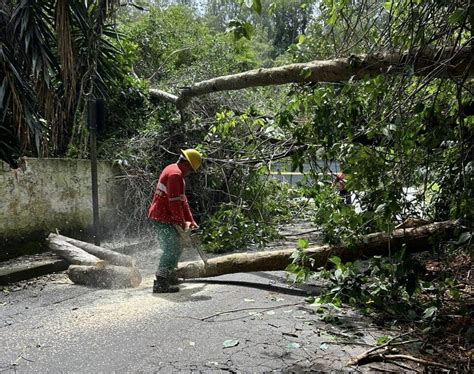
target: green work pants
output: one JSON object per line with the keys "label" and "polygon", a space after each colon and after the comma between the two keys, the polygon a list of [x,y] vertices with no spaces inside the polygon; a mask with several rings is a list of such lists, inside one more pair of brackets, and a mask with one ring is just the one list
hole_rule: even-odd
{"label": "green work pants", "polygon": [[160,273],[159,269],[165,269],[172,270],[176,268],[180,257],[183,250],[180,236],[176,228],[171,224],[166,224],[154,221],[151,221],[154,229],[157,234],[160,245],[162,250],[162,254],[160,258],[158,271],[157,274]]}

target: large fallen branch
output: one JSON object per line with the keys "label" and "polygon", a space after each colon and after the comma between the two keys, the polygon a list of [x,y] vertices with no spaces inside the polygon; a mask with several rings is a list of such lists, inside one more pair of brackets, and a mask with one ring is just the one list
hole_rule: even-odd
{"label": "large fallen branch", "polygon": [[[360,258],[367,258],[376,255],[385,255],[398,249],[405,243],[407,251],[413,252],[425,250],[431,247],[430,239],[447,237],[458,224],[458,221],[445,221],[412,228],[404,228],[393,231],[391,236],[383,232],[366,235],[361,242],[352,248],[340,246],[319,246],[309,247],[306,251],[307,255],[314,260],[314,268],[325,266],[331,256],[339,256],[344,262]],[[292,261],[291,256],[295,248],[281,250],[264,252],[233,254],[207,260],[207,267],[201,261],[195,262],[185,262],[178,265],[178,277],[186,278],[212,277],[230,273],[284,270]]]}
{"label": "large fallen branch", "polygon": [[126,255],[104,248],[95,245],[90,243],[85,242],[65,236],[57,234],[51,233],[48,237],[49,241],[50,240],[58,239],[71,244],[99,258],[104,260],[108,263],[114,265],[122,266],[131,267],[135,266],[135,260],[130,256]]}
{"label": "large fallen branch", "polygon": [[214,92],[236,90],[253,87],[293,83],[336,82],[367,79],[381,75],[398,74],[406,72],[419,76],[428,76],[432,78],[441,78],[465,76],[470,76],[474,74],[473,55],[469,46],[461,49],[448,48],[438,49],[428,48],[412,50],[408,52],[394,52],[378,53],[370,55],[351,56],[347,58],[299,63],[272,68],[260,69],[219,77],[196,83],[181,90],[178,96],[156,89],[149,89],[150,96],[176,105],[180,110],[186,107],[192,98]]}
{"label": "large fallen branch", "polygon": [[131,288],[138,287],[142,280],[141,274],[137,268],[133,267],[128,267],[109,265],[103,268],[93,267],[95,266],[73,265],[68,268],[68,277],[75,283],[81,284],[93,287],[106,288]]}
{"label": "large fallen branch", "polygon": [[[48,237],[49,247],[61,257],[68,261],[71,265],[68,270],[69,278],[75,283],[81,284],[94,287],[107,288],[121,288],[136,287],[140,284],[142,279],[139,270],[133,266],[135,262],[131,257],[91,244],[60,235],[51,233]],[[111,264],[119,264],[124,266],[109,265]]]}
{"label": "large fallen branch", "polygon": [[50,249],[59,256],[67,261],[71,264],[81,265],[85,265],[101,267],[105,267],[106,262],[91,254],[65,241],[58,238],[53,237],[49,237],[48,240]]}

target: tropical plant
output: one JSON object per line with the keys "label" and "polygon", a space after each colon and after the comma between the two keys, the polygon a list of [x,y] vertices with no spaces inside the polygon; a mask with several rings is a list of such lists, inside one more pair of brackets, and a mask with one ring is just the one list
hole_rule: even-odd
{"label": "tropical plant", "polygon": [[84,125],[78,116],[88,99],[106,96],[113,81],[124,74],[124,67],[116,64],[116,57],[121,51],[118,35],[109,21],[119,1],[106,1],[22,0],[2,2],[0,9],[1,24],[0,29],[0,65],[2,80],[0,86],[0,106],[2,113],[0,128],[8,137],[2,142],[1,157],[11,162],[20,155],[63,155],[72,138],[83,132]]}

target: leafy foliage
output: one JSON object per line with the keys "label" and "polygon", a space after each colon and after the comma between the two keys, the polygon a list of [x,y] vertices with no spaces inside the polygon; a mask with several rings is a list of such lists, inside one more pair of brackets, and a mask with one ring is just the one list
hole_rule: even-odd
{"label": "leafy foliage", "polygon": [[3,2],[0,8],[1,25],[0,30],[0,67],[2,74],[2,80],[0,86],[0,105],[2,115],[0,127],[8,137],[2,144],[0,152],[2,158],[13,164],[16,158],[21,155],[63,155],[71,139],[83,147],[80,136],[85,130],[83,121],[76,121],[76,114],[84,108],[85,98],[105,97],[117,78],[123,76],[126,72],[122,65],[116,64],[116,58],[122,51],[114,27],[108,21],[113,13],[117,2],[113,1],[98,1],[70,2],[61,0],[53,1],[37,1],[23,0],[14,2]]}
{"label": "leafy foliage", "polygon": [[232,112],[221,112],[216,115],[216,120],[209,129],[208,133],[201,145],[209,156],[206,171],[207,183],[200,188],[207,197],[204,211],[207,219],[203,226],[203,238],[213,252],[234,249],[241,249],[253,244],[260,248],[277,237],[277,224],[284,222],[289,222],[297,216],[302,216],[301,211],[308,207],[300,199],[301,192],[271,178],[266,160],[273,161],[277,158],[270,155],[278,151],[280,141],[276,137],[283,135],[275,132],[273,126],[251,110],[247,113],[236,115]]}
{"label": "leafy foliage", "polygon": [[219,210],[206,220],[202,227],[202,239],[206,245],[206,248],[211,252],[219,253],[246,248],[250,245],[255,245],[259,248],[262,248],[277,236],[277,230],[271,226],[261,223],[253,218],[246,212],[240,208],[233,206],[228,207],[222,205]]}
{"label": "leafy foliage", "polygon": [[238,62],[240,53],[246,54],[246,49],[251,47],[247,44],[233,44],[231,38],[224,33],[217,33],[212,30],[202,21],[194,17],[192,12],[184,7],[175,6],[164,10],[152,9],[148,15],[133,23],[123,26],[123,30],[137,47],[137,62],[135,66],[135,71],[139,76],[148,78],[152,84],[166,85],[179,79],[181,84],[186,85],[192,82],[237,71],[255,66],[255,61],[246,60],[248,64],[239,66]]}
{"label": "leafy foliage", "polygon": [[[442,272],[438,278],[433,279],[428,276],[425,267],[420,260],[408,254],[403,250],[389,258],[376,256],[368,261],[359,261],[343,263],[339,257],[334,256],[329,259],[330,270],[322,268],[314,272],[309,270],[310,262],[304,253],[304,247],[299,246],[292,263],[287,269],[294,280],[298,282],[314,279],[324,280],[324,289],[320,296],[308,300],[318,306],[325,319],[330,313],[329,304],[339,308],[346,304],[358,307],[366,314],[374,316],[381,320],[389,317],[393,320],[416,322],[429,326],[435,323],[439,323],[448,313],[458,313],[465,314],[469,313],[462,303],[457,303],[460,297],[459,289],[460,283],[450,271]],[[445,246],[444,257],[449,264],[449,253],[456,256],[463,255],[459,248],[454,250]]]}
{"label": "leafy foliage", "polygon": [[[350,229],[345,237],[336,232],[326,232],[329,237],[345,240],[358,233],[391,229],[389,222],[395,222],[409,216],[419,215],[433,219],[462,218],[469,222],[472,213],[463,208],[461,195],[470,202],[467,191],[472,191],[471,166],[468,155],[472,153],[472,147],[465,148],[465,140],[473,137],[471,130],[460,123],[467,123],[470,119],[457,116],[456,86],[447,82],[433,82],[420,92],[411,93],[419,82],[413,78],[411,86],[394,91],[392,86],[400,84],[406,78],[386,80],[380,77],[369,81],[328,87],[297,89],[285,108],[279,115],[280,126],[292,132],[297,142],[314,144],[303,153],[294,154],[293,159],[296,168],[307,162],[312,166],[313,180],[319,182],[308,185],[307,193],[320,204],[320,213],[315,218],[317,222],[335,230],[342,226]],[[347,177],[346,187],[355,196],[355,205],[348,207],[338,204],[334,194],[329,192],[334,176],[334,170],[328,168],[332,160],[339,160]],[[401,107],[395,96],[403,93],[419,100]],[[441,186],[440,181],[448,181],[464,184],[446,183]],[[428,95],[432,101],[420,99]],[[447,194],[441,191],[449,185]],[[303,123],[296,118],[305,118]]]}

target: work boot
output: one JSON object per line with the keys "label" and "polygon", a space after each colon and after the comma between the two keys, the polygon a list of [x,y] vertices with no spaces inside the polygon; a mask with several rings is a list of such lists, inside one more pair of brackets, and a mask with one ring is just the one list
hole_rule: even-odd
{"label": "work boot", "polygon": [[173,272],[171,269],[165,268],[158,268],[156,275],[156,279],[154,282],[153,293],[172,293],[179,292],[179,287],[175,285],[172,285],[171,281],[171,277]]}
{"label": "work boot", "polygon": [[153,293],[174,293],[179,292],[179,287],[175,285],[171,285],[169,279],[162,277],[157,277],[154,281],[153,289]]}
{"label": "work boot", "polygon": [[180,284],[180,281],[177,275],[177,271],[175,270],[171,270],[169,274],[169,281],[170,285],[176,285]]}

